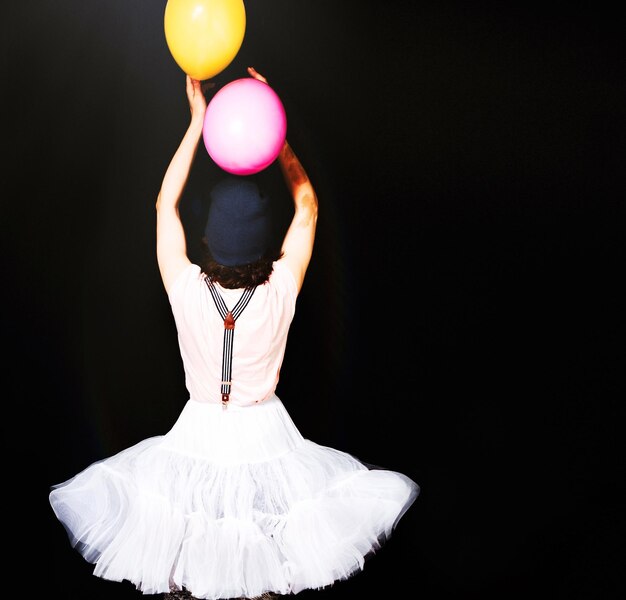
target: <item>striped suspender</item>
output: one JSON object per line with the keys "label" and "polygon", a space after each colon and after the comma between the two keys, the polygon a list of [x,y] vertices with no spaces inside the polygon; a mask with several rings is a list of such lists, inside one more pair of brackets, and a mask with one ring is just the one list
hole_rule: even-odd
{"label": "striped suspender", "polygon": [[222,363],[222,379],[221,384],[222,406],[226,409],[230,394],[231,388],[233,343],[235,322],[241,314],[249,302],[253,295],[256,287],[246,288],[233,309],[229,311],[222,297],[211,280],[206,276],[205,281],[210,291],[216,307],[224,322],[223,354]]}

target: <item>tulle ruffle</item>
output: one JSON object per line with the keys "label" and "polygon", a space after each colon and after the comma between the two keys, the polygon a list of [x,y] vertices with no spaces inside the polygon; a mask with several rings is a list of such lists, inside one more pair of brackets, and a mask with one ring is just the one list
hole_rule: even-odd
{"label": "tulle ruffle", "polygon": [[196,598],[215,600],[257,596],[267,591],[285,594],[325,587],[362,569],[366,556],[380,547],[419,492],[418,486],[403,474],[382,469],[370,469],[350,454],[303,439],[280,400],[275,397],[257,406],[224,410],[218,405],[188,401],[172,429],[166,435],[149,438],[113,456],[93,464],[69,480],[54,487],[49,497],[53,510],[68,532],[72,545],[94,566],[94,575],[114,581],[128,580],[146,595],[167,592],[173,587],[188,589]]}

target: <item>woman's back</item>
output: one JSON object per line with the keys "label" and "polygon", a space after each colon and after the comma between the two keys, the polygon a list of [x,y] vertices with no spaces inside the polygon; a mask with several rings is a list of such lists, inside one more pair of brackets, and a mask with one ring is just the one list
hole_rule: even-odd
{"label": "woman's back", "polygon": [[[249,301],[236,320],[233,332],[232,381],[229,404],[245,406],[260,402],[270,397],[275,390],[286,347],[288,331],[294,315],[297,295],[296,285],[291,272],[278,260],[268,282],[256,287]],[[221,403],[222,362],[224,358],[224,322],[207,284],[206,277],[197,265],[192,264],[183,271],[174,282],[168,295],[177,327],[179,342],[190,398],[199,402]],[[244,293],[239,289],[225,289],[215,283],[215,290],[223,300],[228,310],[232,310]]]}

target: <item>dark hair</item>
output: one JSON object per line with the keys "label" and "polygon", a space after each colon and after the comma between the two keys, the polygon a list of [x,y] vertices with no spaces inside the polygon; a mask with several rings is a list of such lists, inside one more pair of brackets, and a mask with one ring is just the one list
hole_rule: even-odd
{"label": "dark hair", "polygon": [[212,256],[205,238],[202,238],[201,242],[202,258],[200,264],[202,272],[212,280],[227,289],[235,289],[258,286],[267,282],[273,270],[273,262],[282,257],[282,252],[276,252],[270,253],[258,260],[248,264],[237,266],[225,266],[215,261]]}

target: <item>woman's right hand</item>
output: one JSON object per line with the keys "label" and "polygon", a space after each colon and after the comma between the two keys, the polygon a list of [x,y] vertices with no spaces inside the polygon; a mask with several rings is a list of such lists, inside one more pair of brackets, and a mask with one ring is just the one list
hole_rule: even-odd
{"label": "woman's right hand", "polygon": [[250,76],[262,82],[267,84],[268,83],[266,78],[261,75],[252,67],[248,67],[247,70]]}

